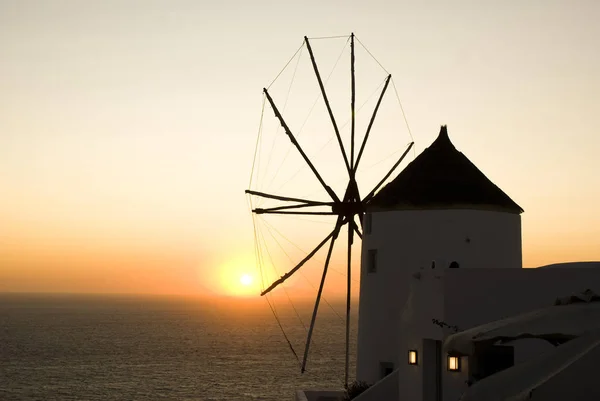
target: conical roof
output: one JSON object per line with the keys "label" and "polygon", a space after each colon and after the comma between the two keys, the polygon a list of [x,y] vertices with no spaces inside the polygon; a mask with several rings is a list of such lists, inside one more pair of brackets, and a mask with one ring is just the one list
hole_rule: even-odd
{"label": "conical roof", "polygon": [[440,133],[436,140],[402,171],[398,176],[379,191],[371,200],[368,205],[368,210],[439,209],[457,208],[494,210],[520,214],[524,210],[499,188],[490,181],[469,159],[455,148],[448,136],[446,126],[442,126]]}

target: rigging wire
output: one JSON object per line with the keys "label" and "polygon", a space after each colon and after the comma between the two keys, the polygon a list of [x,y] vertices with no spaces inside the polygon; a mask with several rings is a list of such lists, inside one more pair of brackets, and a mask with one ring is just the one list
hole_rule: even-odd
{"label": "rigging wire", "polygon": [[[394,79],[391,79],[399,106],[401,110],[404,121],[412,141],[414,142],[414,138],[410,129],[407,119]],[[325,85],[328,82],[344,52],[350,39],[348,36],[334,36],[328,37],[311,38],[313,39],[348,38],[348,40],[326,80]],[[303,165],[287,180],[274,192],[277,192],[287,185],[301,172],[307,167]],[[284,162],[287,158],[291,150],[291,144],[290,144],[285,155],[278,168],[275,175],[267,187],[270,187],[278,175]],[[302,125],[297,135],[299,136],[308,120],[321,95],[318,95]],[[355,36],[357,40],[363,48],[387,74],[388,72],[363,43]],[[357,114],[385,82],[385,78],[361,106],[354,112]],[[300,56],[298,58],[285,103],[284,110],[287,105],[292,84],[300,61]],[[335,137],[331,136],[330,138],[321,148],[316,154],[318,156],[329,146]],[[285,69],[299,52],[303,49],[305,42],[296,52],[292,58],[288,62],[284,68]],[[352,119],[348,119],[342,126],[342,130]],[[269,165],[273,151],[271,152],[269,158],[268,166]],[[413,156],[416,156],[416,151],[413,147]],[[261,114],[261,125],[262,121],[263,111]],[[263,99],[263,109],[264,107],[264,97]],[[282,71],[277,77],[281,76]],[[312,194],[318,191],[313,191]],[[387,157],[380,161],[387,159]],[[274,147],[274,141],[272,147]]]}
{"label": "rigging wire", "polygon": [[320,221],[313,219],[303,217],[292,215],[288,215],[287,218],[291,220],[291,219],[301,221],[320,224],[325,225],[325,224],[331,226],[332,222],[330,221]]}
{"label": "rigging wire", "polygon": [[[302,165],[295,173],[278,188],[275,192],[279,192],[280,191],[293,180],[296,176],[307,168],[307,165]],[[369,96],[355,112],[356,117],[361,110],[371,99],[378,91],[383,85],[387,77],[380,84]],[[320,155],[332,142],[336,137],[335,135],[332,135],[328,141],[317,151],[313,157],[313,160]],[[350,123],[352,119],[350,118],[338,129],[341,131]],[[321,189],[315,190],[317,191],[312,191],[309,195],[313,195],[316,193],[321,191]]]}
{"label": "rigging wire", "polygon": [[[301,252],[308,256],[308,252],[307,252],[283,234],[272,225],[263,218],[262,220],[265,224],[276,232],[280,236],[289,243]],[[334,268],[330,264],[329,269],[345,277],[346,277],[346,274]],[[319,262],[324,263],[324,260],[316,256],[312,257]],[[291,259],[280,244],[278,243],[282,249],[283,252]],[[356,283],[360,283],[359,281],[353,278],[352,280]],[[310,282],[309,284],[316,289]]]}
{"label": "rigging wire", "polygon": [[[290,93],[295,80],[296,75],[304,47],[305,46],[301,46],[299,54],[297,51],[298,56],[289,86],[287,92],[283,108],[281,113],[285,113],[289,99]],[[283,127],[278,124],[275,135],[272,142],[271,151],[270,151],[265,170],[268,171],[272,158],[274,152],[275,144],[279,137],[279,133]]]}
{"label": "rigging wire", "polygon": [[[412,142],[414,142],[414,138],[410,129],[406,115],[400,99],[398,91],[394,81],[393,76],[391,81],[402,113],[402,115]],[[391,75],[379,61],[360,40],[360,39],[355,36],[355,39],[359,42],[362,47],[372,58],[387,74]],[[416,151],[413,146],[413,158],[416,157]]]}
{"label": "rigging wire", "polygon": [[[296,134],[296,138],[299,138],[305,126],[317,103],[322,96],[321,94],[318,94],[301,126],[299,130]],[[348,45],[350,39],[349,36],[347,41],[339,55],[333,67],[323,84],[324,87],[326,87],[342,56],[344,52]],[[290,143],[285,154],[276,171],[275,176],[271,180],[267,188],[270,188],[274,181],[277,177],[280,170],[282,166],[287,159],[292,148],[292,144]]]}
{"label": "rigging wire", "polygon": [[399,104],[401,109],[404,120],[412,142],[414,142],[414,139],[407,120],[402,103],[400,99],[398,91],[393,78],[392,77],[391,81]]}
{"label": "rigging wire", "polygon": [[256,221],[254,213],[252,213],[253,217],[254,236],[255,240],[255,257],[261,280],[261,291],[264,290],[265,286],[264,274],[263,273],[262,264],[258,258],[259,250],[258,237],[256,227]]}
{"label": "rigging wire", "polygon": [[[291,341],[287,335],[283,326],[281,322],[278,314],[275,307],[274,301],[273,299],[269,300],[269,294],[265,295],[265,299],[271,310],[279,327],[280,328],[285,339],[291,351],[295,357],[299,365],[301,366],[301,362],[299,357],[295,350]],[[261,278],[262,276],[262,265],[263,261],[262,250],[259,244],[258,248],[259,250],[259,255],[261,270]],[[258,237],[255,233],[255,242],[259,243]],[[264,289],[264,282],[263,287]],[[260,226],[259,229],[260,232]]]}
{"label": "rigging wire", "polygon": [[[397,91],[393,78],[391,79],[400,108],[412,142],[415,142],[412,134]],[[367,171],[387,160],[394,155],[400,153],[404,149],[400,149],[370,165],[367,167],[361,169],[361,173]],[[301,166],[288,181],[287,181],[277,190],[279,191],[301,172],[307,166]],[[355,114],[358,114],[362,108],[384,83],[385,79],[380,85],[358,109]],[[319,156],[335,137],[333,135],[326,144],[316,153],[315,158]],[[319,189],[302,195],[302,197],[309,198],[321,190]],[[341,179],[335,182],[335,184],[339,184],[345,181],[347,179]],[[349,119],[341,128],[345,127],[350,121]],[[416,157],[414,146],[413,148],[413,156]]]}
{"label": "rigging wire", "polygon": [[[283,284],[282,287],[286,295],[291,306],[303,327],[304,327],[305,331],[309,331],[307,327],[293,303],[291,298],[285,286]],[[280,274],[277,269],[274,261],[268,247],[265,247],[268,256],[274,271],[278,277]],[[264,242],[266,243],[266,241],[262,232],[259,228],[260,234]]]}
{"label": "rigging wire", "polygon": [[[255,216],[253,213],[253,218],[254,237],[255,249],[255,256],[260,272],[262,289],[265,289],[264,282],[263,271],[262,266],[263,262],[262,261],[263,257],[262,255],[262,251],[257,233],[257,226]],[[273,314],[278,325],[281,330],[284,337],[291,351],[295,357],[300,367],[301,367],[301,362],[289,338],[286,333],[280,320],[274,304],[274,300],[269,300],[268,296],[266,296],[265,299],[270,309]],[[248,204],[252,208],[252,201],[250,196]]]}
{"label": "rigging wire", "polygon": [[347,38],[351,37],[348,35],[338,35],[336,36],[327,36],[315,37],[311,37],[308,39],[313,40],[332,39]]}
{"label": "rigging wire", "polygon": [[[399,96],[398,91],[393,78],[391,80],[400,108],[412,142],[414,142],[414,138],[410,129],[402,103]],[[362,47],[385,72],[388,74],[390,73],[383,66],[379,61],[360,40],[360,39],[355,36],[355,39],[359,42]],[[416,155],[414,147],[413,148],[413,156],[415,157]]]}
{"label": "rigging wire", "polygon": [[253,160],[248,188],[252,188],[252,184],[254,173],[255,166],[257,159],[257,157],[260,153],[259,148],[260,140],[262,135],[263,121],[266,97],[263,93],[262,99],[262,103],[261,114],[259,124],[258,131]]}
{"label": "rigging wire", "polygon": [[355,36],[355,38],[358,42],[363,48],[373,59],[383,70],[387,74],[389,75],[389,72],[383,66],[366,47],[360,40],[359,38]]}
{"label": "rigging wire", "polygon": [[405,148],[394,151],[394,152],[389,154],[382,159],[366,167],[362,170],[363,172],[367,171],[384,162],[388,160],[394,156],[404,151],[410,144],[410,143],[405,146]]}
{"label": "rigging wire", "polygon": [[263,275],[262,266],[259,255],[260,255],[260,251],[257,233],[256,214],[252,213],[253,205],[252,196],[248,195],[247,198],[247,204],[250,213],[252,217],[253,229],[254,243],[255,257],[255,261],[256,267],[259,271],[259,273],[261,280],[261,292],[265,287],[264,277]]}
{"label": "rigging wire", "polygon": [[291,351],[295,357],[300,366],[301,366],[301,362],[290,340],[285,332],[285,331],[280,321],[274,308],[274,305],[271,305],[271,302],[268,301],[268,298],[266,298],[268,304],[274,315],[276,320]]}
{"label": "rigging wire", "polygon": [[301,45],[300,46],[296,51],[293,56],[292,56],[281,70],[269,85],[268,84],[267,90],[275,83],[280,76],[285,70],[291,62],[301,50],[305,45],[305,41],[303,40]]}
{"label": "rigging wire", "polygon": [[[379,90],[384,84],[387,78],[386,76],[385,80],[384,78],[379,85],[373,91],[361,105],[355,112],[355,114],[356,114],[361,111],[361,110],[371,99]],[[351,117],[341,126],[340,130],[346,127],[351,121]]]}
{"label": "rigging wire", "polygon": [[[295,262],[291,257],[285,250],[278,240],[275,237],[275,236],[269,231],[271,235],[282,251],[292,263],[296,263]],[[330,308],[339,319],[343,322],[345,321],[343,317],[339,314],[327,300],[324,296],[321,296],[321,298]],[[314,286],[310,280],[305,276],[303,272],[299,271],[299,272],[302,276],[307,282],[314,290],[317,290],[316,286]],[[302,251],[302,249],[298,248],[299,249]],[[311,342],[314,344],[314,341]],[[266,223],[266,221],[262,220]],[[331,265],[329,268],[331,269]],[[291,243],[294,245],[296,244]]]}
{"label": "rigging wire", "polygon": [[[282,287],[295,314],[298,319],[305,330],[305,332],[308,332],[308,328],[297,309],[292,300],[287,289],[283,283]],[[268,248],[265,244],[265,248],[274,271],[275,271],[276,275],[279,275],[276,265]],[[259,226],[259,231],[264,243],[266,244],[266,240],[262,231]],[[285,254],[285,252],[276,239],[267,227],[269,233],[278,244]],[[313,339],[311,342],[314,347],[319,351],[319,347]],[[286,255],[291,262],[294,263],[294,261],[286,254]],[[300,274],[307,280],[303,273]],[[271,298],[274,306],[275,301]],[[272,295],[273,294],[266,294],[267,296]],[[264,219],[260,219],[265,223]]]}
{"label": "rigging wire", "polygon": [[[393,76],[391,80],[402,114],[402,115],[412,142],[414,142],[414,138],[410,129],[402,103],[400,99],[398,91],[394,81]],[[379,61],[360,40],[356,35],[355,38],[362,47],[373,59],[387,74],[391,75]],[[413,146],[413,158],[416,157],[416,151]]]}
{"label": "rigging wire", "polygon": [[[329,301],[322,294],[321,298],[333,313],[339,318],[342,323],[346,321],[337,311]],[[269,232],[281,250],[290,261],[290,262],[295,263],[291,256],[287,253],[281,244],[273,234],[273,233]],[[299,272],[303,279],[313,288],[313,290],[317,291],[317,288],[308,278],[302,271]],[[329,266],[329,270],[330,269],[343,276],[346,277],[346,275],[335,269]],[[316,344],[313,339],[313,344]],[[357,282],[355,279],[352,280]],[[303,250],[298,247],[298,249]]]}

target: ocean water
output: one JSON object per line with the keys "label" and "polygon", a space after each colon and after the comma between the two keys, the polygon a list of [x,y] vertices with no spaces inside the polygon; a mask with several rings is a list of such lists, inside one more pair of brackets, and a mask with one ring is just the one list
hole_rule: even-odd
{"label": "ocean water", "polygon": [[[291,351],[268,305],[263,301],[248,302],[243,300],[221,301],[168,297],[0,294],[0,400],[292,400],[297,388],[342,388],[344,373],[344,338],[343,305],[334,305],[331,309],[324,304],[318,318],[307,371],[301,376],[298,362]],[[306,324],[310,321],[310,305],[296,305],[296,312],[289,303],[275,302],[276,308],[284,329],[300,358],[303,352],[306,330],[300,320]],[[353,313],[352,338],[356,339],[356,313]],[[352,354],[351,379],[354,374],[354,354]]]}

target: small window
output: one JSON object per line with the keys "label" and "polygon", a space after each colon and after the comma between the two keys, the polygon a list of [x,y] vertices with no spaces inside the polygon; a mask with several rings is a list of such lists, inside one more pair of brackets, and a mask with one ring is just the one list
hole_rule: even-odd
{"label": "small window", "polygon": [[394,371],[394,364],[391,362],[380,362],[380,372],[381,378],[383,378],[390,374]]}
{"label": "small window", "polygon": [[367,265],[367,272],[370,273],[376,273],[377,271],[377,250],[375,249],[370,249],[372,250],[368,250],[368,253],[367,258],[368,256]]}
{"label": "small window", "polygon": [[365,234],[371,234],[372,230],[372,214],[370,213],[366,213],[364,216]]}
{"label": "small window", "polygon": [[449,268],[459,268],[459,266],[458,262],[454,261],[450,263]]}

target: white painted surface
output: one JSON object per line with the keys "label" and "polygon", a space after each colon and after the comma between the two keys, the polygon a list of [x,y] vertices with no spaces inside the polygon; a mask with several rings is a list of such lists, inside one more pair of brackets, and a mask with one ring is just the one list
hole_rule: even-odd
{"label": "white painted surface", "polygon": [[[399,393],[401,399],[414,400],[421,400],[423,396],[423,390],[424,381],[431,381],[432,377],[424,377],[424,371],[423,367],[426,362],[423,358],[425,354],[423,343],[424,338],[442,341],[443,333],[440,327],[431,323],[431,316],[440,316],[443,312],[443,269],[429,269],[418,272],[414,275],[410,275],[410,289],[400,319],[400,330],[398,338],[398,357],[399,361],[398,368],[400,376],[399,383]],[[416,350],[419,357],[419,362],[417,366],[408,364],[408,350]]]}
{"label": "white painted surface", "polygon": [[569,268],[537,269],[522,269],[518,270],[504,269],[458,269],[445,271],[444,280],[445,291],[444,310],[444,317],[448,323],[457,325],[463,330],[492,321],[506,318],[519,314],[554,305],[555,299],[590,289],[600,294],[600,269],[588,268]]}
{"label": "white painted surface", "polygon": [[[407,350],[415,349],[423,356],[423,339],[435,339],[442,340],[452,333],[452,329],[442,329],[433,323],[431,319],[438,319],[463,330],[492,321],[553,305],[557,298],[591,289],[597,293],[600,288],[600,269],[566,267],[550,269],[464,269],[424,270],[415,275],[410,275],[410,290],[400,316],[398,351],[399,390],[400,398],[412,401],[421,401],[425,395],[423,391],[423,382],[432,382],[432,377],[425,377],[429,369],[425,369],[422,357],[418,366],[408,365]],[[447,370],[447,354],[442,351],[442,389],[444,401],[456,401],[468,388],[466,383],[469,378],[469,362],[467,357],[461,357],[461,372],[451,372]],[[514,343],[516,364],[520,363],[554,348],[548,343],[537,340],[521,340]]]}
{"label": "white painted surface", "polygon": [[551,306],[529,312],[462,331],[447,338],[444,345],[445,350],[457,351],[463,355],[474,355],[476,351],[476,344],[481,341],[494,343],[503,338],[515,338],[527,336],[539,336],[551,334],[558,338],[563,336],[578,337],[589,332],[600,332],[600,301],[590,303],[585,302],[563,305]]}
{"label": "white painted surface", "polygon": [[439,401],[438,393],[441,393],[441,387],[438,383],[438,367],[441,375],[441,359],[439,356],[442,346],[442,342],[434,339],[423,339],[422,344],[422,356],[418,365],[422,365],[421,371],[422,373],[422,401]]}
{"label": "white painted surface", "polygon": [[398,389],[399,391],[399,374],[398,370],[396,370],[384,378],[353,399],[353,401],[394,401],[399,399]]}
{"label": "white painted surface", "polygon": [[[361,292],[359,304],[359,317],[357,367],[357,379],[373,383],[381,378],[380,362],[392,362],[395,368],[405,363],[405,358],[399,358],[399,340],[401,336],[400,315],[404,307],[409,290],[409,275],[420,268],[430,269],[433,260],[437,270],[446,269],[452,261],[457,261],[461,268],[513,268],[518,269],[522,267],[521,245],[521,222],[520,215],[510,213],[481,210],[453,209],[449,210],[407,210],[376,212],[372,214],[372,234],[365,235],[362,243]],[[377,273],[367,273],[367,256],[370,249],[377,249]]]}
{"label": "white painted surface", "polygon": [[568,400],[583,399],[596,400],[600,399],[600,388],[597,384],[597,362],[600,357],[600,337],[597,333],[572,340],[542,355],[491,376],[477,383],[467,390],[460,401],[502,400],[521,401],[529,400],[531,394],[534,400]]}
{"label": "white painted surface", "polygon": [[[556,299],[563,296],[581,292],[589,288],[596,292],[600,291],[600,269],[563,267],[550,269],[453,269],[444,272],[444,319],[447,323],[457,325],[462,331],[478,325],[553,305]],[[455,401],[467,388],[465,381],[469,378],[467,364],[468,358],[462,357],[464,371],[459,375],[444,371],[444,401]],[[535,340],[520,340],[511,344],[515,349],[515,363],[519,364],[554,348],[548,342]]]}
{"label": "white painted surface", "polygon": [[598,362],[600,359],[600,346],[587,353],[557,375],[533,391],[533,396],[531,401],[595,401],[600,400],[600,387],[598,384]]}

